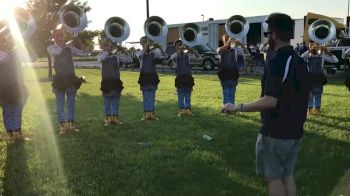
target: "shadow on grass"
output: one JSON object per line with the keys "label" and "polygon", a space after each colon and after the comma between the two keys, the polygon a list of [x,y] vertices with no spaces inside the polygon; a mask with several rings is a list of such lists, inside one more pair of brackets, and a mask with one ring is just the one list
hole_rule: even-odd
{"label": "shadow on grass", "polygon": [[35,195],[36,193],[33,187],[32,180],[27,163],[27,156],[25,150],[25,143],[17,142],[18,143],[8,144],[7,147],[7,156],[6,161],[4,181],[3,185],[4,187],[4,191],[1,195]]}

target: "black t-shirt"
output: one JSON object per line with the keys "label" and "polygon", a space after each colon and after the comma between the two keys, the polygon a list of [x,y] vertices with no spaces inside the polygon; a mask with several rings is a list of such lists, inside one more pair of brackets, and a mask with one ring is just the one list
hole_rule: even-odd
{"label": "black t-shirt", "polygon": [[[307,103],[310,83],[306,63],[295,52],[292,46],[287,46],[279,49],[269,63],[265,75],[266,78],[264,91],[264,95],[273,97],[278,99],[277,108],[266,110],[262,112],[262,125],[260,133],[266,136],[282,139],[297,139],[303,137],[303,125],[306,119]],[[285,69],[287,61],[290,56],[293,56],[289,68],[288,74],[286,80],[282,81],[285,74]]]}

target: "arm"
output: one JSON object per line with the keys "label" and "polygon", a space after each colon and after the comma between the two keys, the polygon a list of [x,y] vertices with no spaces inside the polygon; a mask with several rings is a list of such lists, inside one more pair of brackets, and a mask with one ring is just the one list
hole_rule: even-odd
{"label": "arm", "polygon": [[122,55],[117,55],[116,57],[118,58],[118,62],[123,63],[132,63],[133,61],[133,60],[130,56]]}
{"label": "arm", "polygon": [[51,57],[52,56],[57,56],[61,54],[62,50],[63,49],[58,46],[54,44],[55,45],[51,45],[47,47],[47,50]]}
{"label": "arm", "polygon": [[177,66],[177,52],[173,53],[175,54],[172,54],[170,58],[171,58],[174,63],[174,68],[178,67]]}
{"label": "arm", "polygon": [[308,61],[307,60],[309,56],[309,51],[305,51],[302,55],[301,53],[301,58],[305,59],[304,60],[304,61]]}
{"label": "arm", "polygon": [[99,63],[101,63],[107,59],[109,55],[107,51],[104,51],[102,52],[97,55],[97,59]]}
{"label": "arm", "polygon": [[155,59],[167,59],[168,57],[168,56],[161,47],[157,48],[154,48],[156,49],[152,50],[153,55],[154,53]]}
{"label": "arm", "polygon": [[75,47],[71,45],[68,46],[71,48],[72,54],[74,56],[88,56],[88,54],[87,53],[83,51],[78,49]]}
{"label": "arm", "polygon": [[0,64],[6,63],[8,61],[9,57],[8,53],[4,52],[5,51],[0,51]]}
{"label": "arm", "polygon": [[276,107],[277,105],[278,99],[274,98],[276,97],[266,96],[265,94],[265,96],[253,102],[245,104],[233,105],[225,105],[223,108],[223,110],[227,110],[233,112],[238,112],[236,111],[243,112],[255,112],[262,111],[268,109],[272,109]]}
{"label": "arm", "polygon": [[337,63],[339,61],[337,57],[333,54],[329,52],[325,52],[327,53],[323,54],[323,57],[324,61],[331,63]]}
{"label": "arm", "polygon": [[217,52],[219,55],[226,51],[226,50],[230,48],[230,45],[228,44],[225,45],[217,49]]}

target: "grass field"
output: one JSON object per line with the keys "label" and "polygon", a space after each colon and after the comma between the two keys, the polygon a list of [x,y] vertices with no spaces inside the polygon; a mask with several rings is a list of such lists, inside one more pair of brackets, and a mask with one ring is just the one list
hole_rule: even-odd
{"label": "grass field", "polygon": [[[79,69],[76,74],[86,76],[88,83],[82,85],[76,100],[77,125],[82,131],[62,136],[58,135],[55,111],[55,102],[50,83],[42,79],[48,74],[44,68],[34,71],[41,80],[39,84],[42,90],[38,89],[35,81],[31,74],[27,74],[26,85],[30,88],[31,94],[24,111],[23,131],[33,139],[25,143],[7,144],[1,139],[0,144],[0,194],[7,195],[240,195],[267,195],[267,190],[264,180],[255,174],[255,144],[260,124],[260,117],[258,113],[244,113],[227,116],[219,115],[221,103],[221,88],[216,75],[206,74],[195,75],[195,85],[192,98],[193,109],[195,116],[178,118],[176,114],[177,110],[177,99],[175,93],[173,74],[160,74],[160,84],[156,99],[156,111],[159,121],[147,122],[140,121],[143,112],[141,95],[137,81],[138,72],[123,71],[121,75],[125,87],[121,100],[120,114],[124,125],[106,128],[103,125],[103,104],[100,89],[100,71]],[[305,126],[306,130],[295,172],[299,195],[347,195],[349,190],[349,177],[344,175],[350,170],[350,92],[345,88],[342,75],[330,77],[323,98],[323,111],[321,115],[309,118]],[[242,76],[239,81],[236,98],[237,102],[247,102],[256,99],[260,94],[260,82],[258,77]],[[202,139],[203,133],[212,136],[212,142]],[[139,142],[153,142],[152,146],[141,146]],[[0,131],[4,133],[2,125]]]}

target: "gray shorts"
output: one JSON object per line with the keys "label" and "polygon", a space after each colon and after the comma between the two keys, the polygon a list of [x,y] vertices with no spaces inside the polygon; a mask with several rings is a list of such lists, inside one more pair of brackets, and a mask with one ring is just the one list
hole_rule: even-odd
{"label": "gray shorts", "polygon": [[301,139],[294,140],[280,139],[273,138],[264,136],[261,134],[259,134],[257,139],[256,146],[256,171],[258,175],[264,176],[269,180],[278,180],[288,176],[292,176],[297,158]]}

